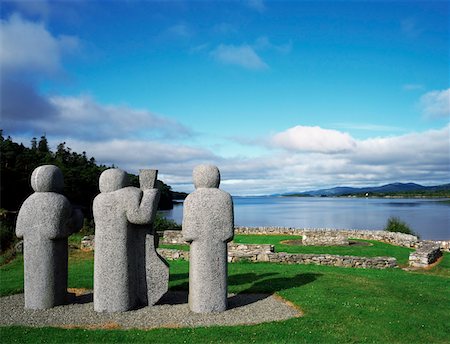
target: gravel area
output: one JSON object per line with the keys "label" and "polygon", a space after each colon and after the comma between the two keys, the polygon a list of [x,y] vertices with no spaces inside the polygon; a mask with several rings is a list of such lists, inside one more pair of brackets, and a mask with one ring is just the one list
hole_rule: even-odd
{"label": "gravel area", "polygon": [[203,314],[197,314],[189,311],[186,292],[168,292],[157,305],[121,313],[98,313],[93,310],[92,291],[88,291],[76,296],[72,295],[70,304],[45,310],[30,310],[24,309],[24,294],[18,294],[0,298],[0,326],[19,325],[34,327],[41,327],[45,326],[71,328],[129,329],[134,328],[142,329],[211,326],[217,325],[222,326],[231,326],[241,324],[254,324],[273,321],[278,321],[301,316],[301,311],[278,296],[263,294],[245,294],[229,296],[229,309],[223,313]]}

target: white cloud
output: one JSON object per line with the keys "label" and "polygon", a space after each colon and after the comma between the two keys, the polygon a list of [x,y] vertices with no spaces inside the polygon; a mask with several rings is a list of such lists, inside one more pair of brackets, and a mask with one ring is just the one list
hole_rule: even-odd
{"label": "white cloud", "polygon": [[251,46],[245,44],[240,46],[230,45],[226,45],[220,44],[216,49],[211,52],[211,55],[218,61],[222,63],[227,64],[236,65],[248,69],[258,70],[267,69],[268,65],[262,60]]}
{"label": "white cloud", "polygon": [[437,90],[429,92],[423,95],[420,99],[420,105],[422,109],[424,116],[430,118],[435,118],[446,117],[450,116],[450,88],[445,90]]}
{"label": "white cloud", "polygon": [[296,126],[274,135],[271,139],[271,144],[276,147],[286,149],[292,151],[330,153],[338,153],[353,150],[355,147],[355,140],[348,134],[336,130],[324,129],[317,126],[312,127],[306,126]]}
{"label": "white cloud", "polygon": [[66,97],[56,96],[48,99],[46,104],[50,104],[52,110],[51,116],[35,115],[31,118],[28,116],[11,118],[7,124],[6,129],[12,132],[31,131],[38,134],[44,132],[51,135],[66,135],[70,137],[91,140],[102,140],[113,138],[143,137],[150,138],[185,137],[192,134],[188,128],[179,123],[168,118],[156,115],[146,110],[134,109],[124,105],[105,105],[97,103],[90,96]]}
{"label": "white cloud", "polygon": [[0,40],[1,44],[0,55],[0,67],[3,71],[10,72],[26,72],[52,74],[59,71],[62,67],[61,62],[62,55],[79,47],[79,42],[77,38],[72,36],[63,36],[55,37],[46,29],[43,23],[37,23],[25,20],[19,14],[14,14],[9,19],[0,21]]}

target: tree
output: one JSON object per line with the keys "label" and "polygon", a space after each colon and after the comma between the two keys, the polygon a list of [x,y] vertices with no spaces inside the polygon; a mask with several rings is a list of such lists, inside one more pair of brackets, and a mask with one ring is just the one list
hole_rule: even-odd
{"label": "tree", "polygon": [[43,153],[47,153],[51,150],[49,150],[48,142],[45,135],[42,135],[38,144],[38,151]]}

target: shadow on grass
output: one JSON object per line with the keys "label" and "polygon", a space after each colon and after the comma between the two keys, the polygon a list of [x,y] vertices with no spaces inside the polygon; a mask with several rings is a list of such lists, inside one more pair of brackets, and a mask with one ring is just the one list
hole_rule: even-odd
{"label": "shadow on grass", "polygon": [[[277,277],[265,279],[265,275],[274,275],[272,274],[266,274],[260,275],[254,274],[256,278],[253,283],[250,287],[244,290],[239,292],[239,294],[258,293],[267,293],[272,294],[283,290],[300,287],[307,284],[314,282],[318,278],[323,275],[319,273],[303,273],[290,277]],[[234,277],[239,278],[240,274]]]}

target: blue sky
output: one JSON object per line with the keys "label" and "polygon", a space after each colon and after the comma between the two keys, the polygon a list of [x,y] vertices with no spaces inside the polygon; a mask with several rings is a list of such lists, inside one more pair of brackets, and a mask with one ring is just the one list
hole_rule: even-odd
{"label": "blue sky", "polygon": [[1,114],[4,133],[28,145],[32,137],[46,134],[53,148],[62,141],[77,152],[85,151],[102,163],[115,165],[135,174],[139,168],[152,167],[159,169],[161,179],[179,191],[192,191],[191,171],[199,163],[215,163],[222,172],[222,188],[236,195],[246,195],[296,191],[339,185],[377,185],[396,181],[421,183],[427,185],[449,182],[450,168],[449,1],[315,1],[255,1],[197,1],[3,1],[1,9]]}

